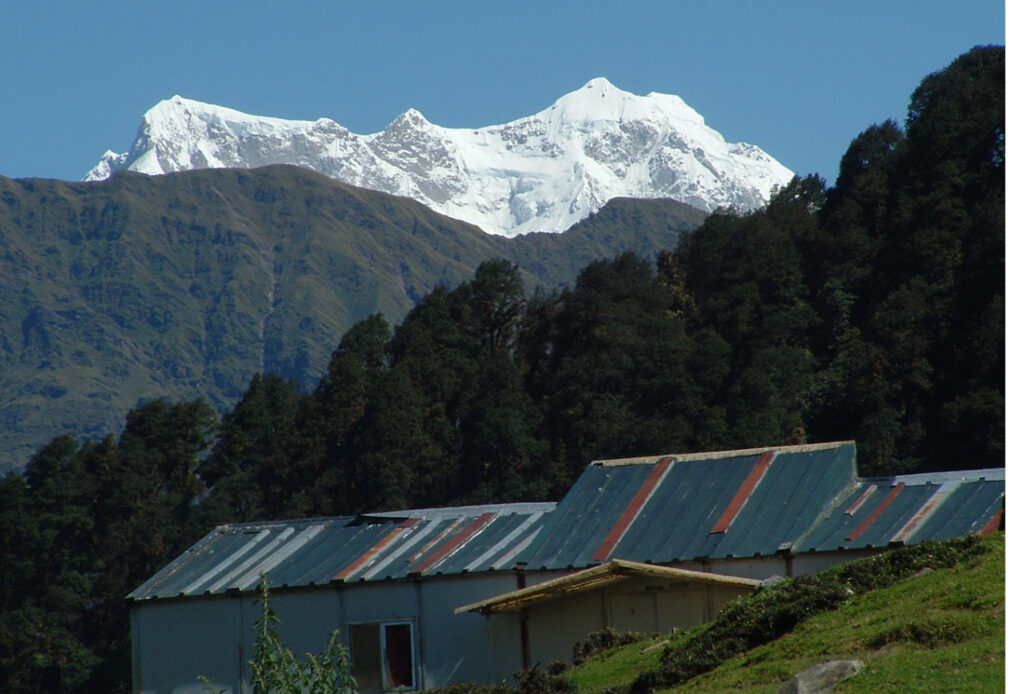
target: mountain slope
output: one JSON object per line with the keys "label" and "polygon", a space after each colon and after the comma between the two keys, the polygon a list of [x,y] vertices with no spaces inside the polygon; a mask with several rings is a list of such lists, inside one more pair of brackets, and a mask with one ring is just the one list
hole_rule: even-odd
{"label": "mountain slope", "polygon": [[488,235],[469,225],[439,215],[412,200],[348,186],[300,167],[278,166],[254,170],[207,170],[157,177],[122,172],[100,183],[0,179],[0,443],[0,470],[24,465],[35,448],[62,432],[96,437],[118,430],[126,411],[142,400],[165,396],[175,399],[205,397],[221,410],[233,404],[255,372],[268,371],[291,377],[308,388],[317,381],[344,330],[377,310],[394,322],[437,283],[454,284],[471,277],[480,262],[497,256],[519,262],[528,285],[550,288],[572,283],[578,270],[592,260],[634,248],[648,256],[675,245],[680,232],[697,226],[704,213],[671,201],[617,201],[563,235],[533,234],[510,239]]}
{"label": "mountain slope", "polygon": [[257,116],[176,96],[157,104],[145,114],[132,149],[119,155],[109,150],[85,178],[100,181],[121,168],[154,175],[194,169],[230,167],[250,168],[283,162],[307,167],[351,184],[416,199],[437,212],[475,224],[488,233],[511,236],[533,231],[562,232],[615,197],[672,198],[705,211],[732,206],[745,211],[763,206],[774,187],[786,184],[794,174],[756,146],[743,143],[730,144],[677,96],[653,93],[641,97],[619,89],[601,77],[562,97],[543,112],[505,124],[475,129],[450,129],[434,125],[412,108],[379,133],[361,136],[328,119],[297,121]]}

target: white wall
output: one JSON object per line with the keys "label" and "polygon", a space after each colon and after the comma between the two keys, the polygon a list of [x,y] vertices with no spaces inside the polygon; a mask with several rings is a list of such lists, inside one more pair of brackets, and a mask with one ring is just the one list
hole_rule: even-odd
{"label": "white wall", "polygon": [[[499,653],[497,662],[491,649],[487,618],[477,613],[454,614],[454,610],[460,606],[517,589],[515,573],[488,573],[475,575],[448,576],[425,579],[418,584],[422,592],[423,656],[425,670],[424,683],[427,688],[436,687],[455,681],[493,682],[509,676],[520,667],[517,659],[510,672],[508,658]],[[518,654],[518,638],[517,631],[513,645]]]}
{"label": "white wall", "polygon": [[[298,656],[323,651],[331,632],[337,628],[347,646],[349,623],[411,621],[415,624],[414,642],[420,687],[432,688],[453,681],[493,681],[511,677],[521,666],[518,629],[497,641],[502,647],[495,660],[487,619],[476,613],[454,614],[456,607],[517,589],[516,575],[510,572],[349,584],[341,586],[272,591],[270,603],[282,622],[276,626],[283,642]],[[210,677],[216,690],[234,694],[248,692],[245,683],[254,635],[252,626],[260,616],[253,594],[138,602],[132,606],[133,672],[135,692],[149,694],[206,694],[199,675]]]}
{"label": "white wall", "polygon": [[792,562],[793,576],[797,576],[817,572],[837,564],[878,554],[888,550],[882,549],[871,549],[834,552],[824,552],[806,553],[793,555]]}
{"label": "white wall", "polygon": [[571,663],[573,643],[583,641],[590,634],[609,626],[620,632],[632,631],[670,633],[673,628],[685,628],[709,621],[729,601],[752,592],[752,587],[700,584],[693,582],[682,583],[654,577],[632,577],[617,583],[531,606],[526,611],[529,634],[530,659],[533,664],[545,665],[560,660]]}
{"label": "white wall", "polygon": [[230,694],[238,693],[240,679],[238,649],[240,634],[249,627],[244,622],[239,598],[210,598],[185,601],[154,601],[134,604],[131,611],[133,658],[133,691],[148,694],[199,694],[205,692],[205,687],[198,679],[201,674],[213,679],[216,690],[226,689]]}
{"label": "white wall", "polygon": [[529,652],[531,664],[545,665],[559,660],[571,663],[573,644],[586,638],[588,634],[600,630],[605,624],[602,606],[603,597],[600,590],[592,590],[554,601],[537,605],[526,610],[526,616],[529,635]]}
{"label": "white wall", "polygon": [[[414,620],[420,686],[435,687],[454,681],[500,682],[522,668],[520,616],[496,614],[488,618],[476,613],[454,614],[454,608],[515,590],[518,586],[514,572],[490,572],[410,580],[370,582],[274,592],[273,607],[282,620],[278,632],[295,653],[321,652],[331,631],[338,628],[346,641],[349,623]],[[150,694],[205,694],[199,675],[212,678],[217,689],[233,694],[246,694],[243,685],[251,655],[252,625],[260,615],[251,594],[139,602],[132,605],[133,675],[135,692]],[[572,643],[603,627],[611,616],[618,629],[670,631],[672,627],[695,623],[697,593],[684,600],[672,595],[672,587],[637,596],[606,595],[595,604],[590,597],[576,605],[566,600],[563,613],[546,616],[541,610],[528,617],[532,661],[570,660]],[[787,573],[786,557],[777,556],[678,563],[681,568],[761,579]],[[883,550],[798,554],[791,558],[792,575],[816,572],[840,562],[873,554]],[[715,613],[737,591],[716,587],[702,603],[700,621]],[[533,585],[570,572],[531,572],[525,576],[525,585]]]}

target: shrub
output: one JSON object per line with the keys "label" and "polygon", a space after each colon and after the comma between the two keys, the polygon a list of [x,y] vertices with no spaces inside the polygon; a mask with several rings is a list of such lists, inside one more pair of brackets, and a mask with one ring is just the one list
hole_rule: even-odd
{"label": "shrub", "polygon": [[482,685],[474,683],[456,683],[429,690],[429,694],[577,694],[578,690],[575,684],[561,674],[568,666],[563,662],[556,662],[546,671],[534,666],[515,673],[516,688],[504,683],[493,685]]}
{"label": "shrub", "polygon": [[657,668],[640,674],[628,690],[634,694],[643,694],[683,682],[713,669],[729,658],[769,642],[791,631],[799,624],[813,616],[839,606],[853,595],[888,586],[925,568],[948,568],[986,551],[976,535],[939,543],[929,542],[903,547],[872,557],[841,564],[816,574],[802,576],[732,602],[723,609],[714,622],[678,646],[666,649]]}
{"label": "shrub", "polygon": [[601,630],[590,634],[584,641],[575,643],[573,647],[573,664],[577,666],[598,653],[620,646],[648,639],[653,635],[636,632],[629,632],[621,633],[611,627],[606,627]]}
{"label": "shrub", "polygon": [[[251,682],[254,694],[356,694],[356,683],[350,672],[348,652],[341,642],[339,633],[336,629],[330,636],[325,650],[318,654],[307,654],[305,659],[299,660],[290,649],[282,644],[275,625],[281,622],[270,604],[270,598],[266,575],[261,573],[261,582],[256,603],[260,608],[260,618],[252,625],[257,637],[253,647],[253,658],[248,662],[252,668]],[[209,678],[199,677],[209,694],[217,691]]]}

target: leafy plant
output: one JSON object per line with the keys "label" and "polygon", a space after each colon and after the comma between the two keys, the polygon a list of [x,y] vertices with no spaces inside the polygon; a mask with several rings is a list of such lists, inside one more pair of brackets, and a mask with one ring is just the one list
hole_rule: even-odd
{"label": "leafy plant", "polygon": [[[348,653],[340,638],[338,630],[333,631],[324,650],[318,654],[307,653],[305,659],[299,660],[289,648],[282,643],[276,627],[281,621],[271,606],[268,583],[264,572],[261,576],[259,592],[256,602],[260,608],[260,616],[253,626],[257,636],[253,649],[253,656],[249,661],[252,671],[253,694],[357,694],[357,684],[350,671]],[[211,694],[216,691],[207,677],[200,677]]]}
{"label": "leafy plant", "polygon": [[573,647],[573,664],[578,666],[594,655],[612,648],[650,639],[653,635],[639,632],[620,632],[610,626],[590,634],[584,641],[575,643]]}
{"label": "leafy plant", "polygon": [[430,690],[428,694],[578,694],[579,688],[564,675],[568,665],[561,661],[556,661],[545,670],[533,665],[514,674],[516,686],[512,687],[506,682],[490,685],[484,685],[476,683],[454,683]]}

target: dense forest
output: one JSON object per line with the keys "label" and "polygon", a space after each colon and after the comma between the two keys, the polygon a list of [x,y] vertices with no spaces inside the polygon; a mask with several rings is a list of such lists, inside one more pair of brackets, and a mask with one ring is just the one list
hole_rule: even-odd
{"label": "dense forest", "polygon": [[472,225],[445,217],[410,199],[353,187],[300,167],[277,165],[253,169],[207,169],[156,176],[120,171],[107,181],[80,183],[43,179],[0,179],[0,391],[0,471],[23,468],[32,455],[58,433],[97,440],[120,431],[125,414],[140,403],[162,397],[175,401],[204,398],[221,414],[231,409],[246,389],[253,373],[275,373],[311,391],[322,377],[338,338],[358,321],[378,311],[393,325],[437,285],[453,286],[470,279],[483,261],[501,257],[517,263],[528,289],[569,287],[588,263],[630,250],[651,260],[708,215],[675,200],[614,199],[561,234],[533,233],[510,238],[489,235]]}
{"label": "dense forest", "polygon": [[861,475],[1004,465],[1004,49],[975,48],[923,81],[912,96],[905,125],[890,121],[869,127],[851,142],[832,188],[815,175],[795,179],[762,210],[748,214],[716,212],[653,264],[629,253],[588,265],[570,290],[527,293],[516,265],[502,259],[482,263],[471,281],[432,290],[394,327],[377,314],[348,329],[331,357],[327,373],[311,393],[271,373],[255,375],[237,405],[220,420],[206,403],[153,401],[131,411],[121,437],[81,443],[61,435],[37,452],[24,471],[0,479],[0,687],[7,692],[128,691],[131,678],[125,594],[217,523],[481,502],[558,500],[588,461],[601,458],[855,438]]}

